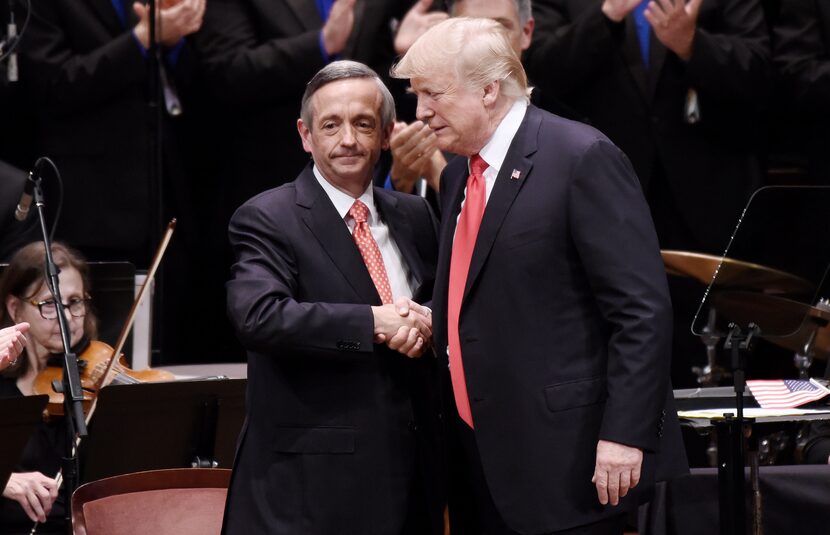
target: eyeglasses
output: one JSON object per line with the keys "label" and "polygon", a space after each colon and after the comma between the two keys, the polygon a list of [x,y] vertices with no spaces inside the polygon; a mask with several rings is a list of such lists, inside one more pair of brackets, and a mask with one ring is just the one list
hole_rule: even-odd
{"label": "eyeglasses", "polygon": [[[42,318],[48,320],[57,319],[57,309],[56,302],[52,299],[41,301],[28,300],[27,302],[37,307]],[[70,299],[69,303],[64,303],[63,306],[69,310],[71,316],[78,318],[84,317],[87,311],[87,302],[92,299],[88,298],[76,298]]]}

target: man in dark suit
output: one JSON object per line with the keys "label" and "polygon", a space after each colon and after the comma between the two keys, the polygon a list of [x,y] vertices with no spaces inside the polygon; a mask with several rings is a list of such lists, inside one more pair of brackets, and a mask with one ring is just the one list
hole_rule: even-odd
{"label": "man in dark suit", "polygon": [[418,40],[395,68],[392,75],[408,78],[418,99],[418,118],[434,129],[440,148],[464,156],[451,161],[442,175],[442,223],[439,235],[440,251],[433,299],[435,347],[450,371],[442,376],[452,387],[445,404],[451,478],[449,509],[452,532],[497,534],[586,533],[621,533],[624,509],[617,504],[637,502],[631,487],[647,488],[654,478],[655,456],[663,431],[680,440],[676,421],[666,422],[671,309],[656,237],[637,178],[623,153],[595,129],[560,118],[528,105],[527,78],[503,28],[497,22],[481,19],[451,19],[434,26]]}
{"label": "man in dark suit", "polygon": [[542,90],[568,105],[617,144],[630,159],[650,203],[661,248],[685,249],[718,254],[723,251],[745,203],[762,180],[758,156],[763,131],[761,122],[770,90],[769,41],[762,8],[757,0],[654,0],[533,0],[537,28],[526,58],[527,73]]}
{"label": "man in dark suit", "polygon": [[[194,197],[201,188],[189,183],[182,154],[183,128],[192,115],[186,95],[195,60],[185,39],[201,25],[206,0],[173,0],[159,3],[158,39],[162,58],[158,73],[165,93],[157,107],[149,105],[151,70],[148,9],[144,3],[125,0],[33,0],[31,20],[22,42],[20,77],[36,104],[36,148],[38,155],[47,155],[57,164],[64,182],[63,212],[55,236],[80,249],[88,259],[98,261],[129,261],[140,269],[147,269],[167,221],[174,216],[178,221],[176,235],[167,253],[160,274],[154,345],[168,364],[181,355],[204,355],[211,347],[194,348],[191,333],[201,327],[203,304],[200,284],[192,283],[208,260],[198,261],[200,239]],[[58,205],[58,190],[48,170],[45,187],[51,223]],[[160,106],[162,110],[157,130],[156,119]]]}
{"label": "man in dark suit", "polygon": [[395,116],[393,98],[376,74],[363,64],[340,60],[325,67],[308,84],[297,124],[302,143],[314,160],[292,183],[264,192],[244,204],[233,217],[229,233],[236,258],[228,288],[228,313],[248,354],[248,413],[235,462],[225,518],[225,533],[314,534],[418,534],[440,532],[442,501],[435,489],[439,468],[436,456],[438,413],[432,388],[435,361],[422,355],[431,336],[431,311],[413,302],[430,298],[438,246],[433,218],[425,199],[372,187],[372,170],[390,135]]}
{"label": "man in dark suit", "polygon": [[[161,233],[161,213],[152,218],[160,194],[166,199],[165,216],[177,215],[185,226],[191,224],[183,211],[188,188],[183,184],[175,134],[177,112],[166,113],[162,123],[165,172],[169,180],[162,184],[152,184],[149,178],[153,163],[150,144],[152,111],[147,104],[149,70],[149,16],[143,3],[130,4],[121,0],[33,0],[31,21],[22,42],[21,81],[32,91],[37,107],[36,147],[39,154],[49,155],[59,167],[64,183],[63,217],[55,235],[82,250],[90,260],[128,260],[142,268],[148,265],[155,245],[153,237]],[[165,51],[163,68],[171,88],[178,73],[184,82],[190,59],[182,38],[198,29],[202,19],[204,0],[177,0],[160,9],[159,39]],[[57,196],[48,196],[48,208],[57,209]]]}
{"label": "man in dark suit", "polygon": [[[572,117],[587,122],[607,135],[630,159],[648,201],[661,248],[721,254],[725,248],[746,201],[763,180],[758,155],[763,138],[765,111],[771,84],[769,42],[763,11],[758,0],[534,0],[535,34],[525,62],[529,76],[545,93],[577,112]],[[703,345],[688,332],[703,291],[694,281],[670,280],[675,319],[672,379],[676,387],[692,387],[698,383],[690,368],[705,363]]]}

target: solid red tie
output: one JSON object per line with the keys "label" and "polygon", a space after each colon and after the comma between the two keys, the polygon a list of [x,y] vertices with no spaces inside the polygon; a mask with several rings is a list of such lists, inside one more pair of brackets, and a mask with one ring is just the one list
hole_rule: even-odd
{"label": "solid red tie", "polygon": [[459,316],[471,259],[486,203],[486,186],[483,174],[489,165],[478,155],[474,155],[470,161],[471,173],[467,181],[465,201],[460,213],[453,242],[450,266],[448,300],[448,335],[450,372],[456,406],[461,419],[473,428],[473,422],[464,374],[459,335]]}
{"label": "solid red tie", "polygon": [[354,220],[356,224],[352,236],[359,250],[383,304],[389,304],[393,302],[391,288],[382,255],[367,223],[369,210],[367,206],[359,200],[355,200],[348,213]]}

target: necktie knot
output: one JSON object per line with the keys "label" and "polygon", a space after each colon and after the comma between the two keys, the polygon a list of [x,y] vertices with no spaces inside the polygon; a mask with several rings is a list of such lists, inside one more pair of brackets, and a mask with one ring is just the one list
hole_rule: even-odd
{"label": "necktie knot", "polygon": [[485,160],[478,154],[471,157],[470,162],[471,175],[478,177],[483,177],[483,173],[489,166]]}
{"label": "necktie knot", "polygon": [[354,219],[356,223],[363,223],[368,221],[368,217],[369,209],[363,202],[359,200],[355,200],[352,206],[349,210],[349,215]]}

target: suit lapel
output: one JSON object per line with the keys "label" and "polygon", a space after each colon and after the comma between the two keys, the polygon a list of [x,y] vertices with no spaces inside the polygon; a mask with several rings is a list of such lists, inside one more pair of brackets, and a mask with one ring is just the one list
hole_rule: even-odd
{"label": "suit lapel", "polygon": [[[126,30],[124,25],[118,16],[113,5],[112,0],[87,0],[87,1],[99,18],[110,31],[115,35],[121,34]],[[128,7],[129,11],[126,14],[128,21],[132,16],[132,8]]]}
{"label": "suit lapel", "polygon": [[[485,209],[473,252],[465,286],[464,297],[465,299],[484,265],[500,228],[515,198],[528,179],[533,165],[532,161],[527,157],[536,152],[538,131],[541,121],[538,110],[531,106],[513,140],[500,170]],[[512,178],[517,174],[519,178]]]}
{"label": "suit lapel", "polygon": [[413,296],[416,294],[423,281],[423,267],[416,247],[414,229],[411,222],[397,208],[398,202],[396,198],[381,188],[375,187],[374,192],[375,204],[382,219],[388,226],[392,237],[413,280]]}
{"label": "suit lapel", "polygon": [[357,247],[347,227],[313,174],[311,164],[305,168],[296,182],[297,194],[297,204],[307,210],[302,216],[303,221],[316,238],[325,252],[343,275],[363,303],[381,305],[381,300]]}

